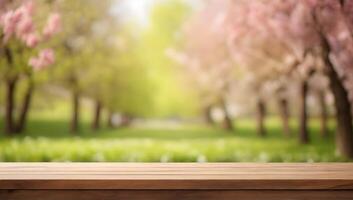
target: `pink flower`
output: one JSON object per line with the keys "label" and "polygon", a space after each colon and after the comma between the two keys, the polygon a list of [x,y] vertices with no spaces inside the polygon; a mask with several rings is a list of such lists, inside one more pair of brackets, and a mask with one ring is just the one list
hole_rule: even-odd
{"label": "pink flower", "polygon": [[27,15],[26,14],[18,24],[17,28],[17,32],[18,36],[20,36],[24,35],[29,34],[34,31],[34,26],[32,17],[31,17]]}
{"label": "pink flower", "polygon": [[[22,19],[23,15],[23,13],[18,9],[14,11],[12,11],[13,15],[12,16],[13,18],[12,19],[14,24],[16,24]],[[11,12],[10,10],[9,12]]]}
{"label": "pink flower", "polygon": [[39,70],[42,68],[42,65],[39,59],[40,58],[34,57],[30,58],[30,59],[28,64],[34,68],[32,69]]}
{"label": "pink flower", "polygon": [[20,6],[16,11],[17,12],[21,13],[22,16],[26,15],[32,17],[34,12],[35,6],[35,5],[34,1],[30,0],[27,1]]}
{"label": "pink flower", "polygon": [[21,20],[22,15],[18,12],[13,11],[9,11],[5,13],[4,13],[1,18],[1,22],[0,25],[2,26],[4,35],[4,42],[7,42],[13,35],[15,33],[18,22]]}
{"label": "pink flower", "polygon": [[26,46],[27,46],[31,48],[33,48],[37,46],[40,41],[40,40],[37,34],[32,33],[30,34],[25,37],[24,36],[24,40],[26,44]]}
{"label": "pink flower", "polygon": [[35,4],[33,0],[28,0],[24,5],[23,7],[25,11],[28,15],[32,16],[35,10]]}
{"label": "pink flower", "polygon": [[42,70],[51,65],[55,62],[55,58],[54,51],[51,49],[44,49],[39,53],[38,57],[32,57],[29,61],[29,65],[33,67],[34,70],[39,71],[37,70]]}
{"label": "pink flower", "polygon": [[4,34],[4,42],[6,43],[10,38],[16,34],[16,36],[24,41],[27,35],[32,33],[34,30],[34,26],[32,16],[34,11],[34,7],[35,7],[34,1],[30,0],[27,1],[25,1],[18,9],[8,11],[1,16],[0,19],[0,25],[3,30]]}
{"label": "pink flower", "polygon": [[46,39],[50,38],[53,35],[59,32],[61,27],[61,18],[60,14],[56,13],[54,13],[49,16],[49,17],[46,25],[43,31],[43,34]]}
{"label": "pink flower", "polygon": [[54,63],[55,62],[55,58],[54,51],[51,49],[45,49],[41,51],[40,56],[41,57],[42,57],[44,61],[45,59],[46,64],[50,65]]}

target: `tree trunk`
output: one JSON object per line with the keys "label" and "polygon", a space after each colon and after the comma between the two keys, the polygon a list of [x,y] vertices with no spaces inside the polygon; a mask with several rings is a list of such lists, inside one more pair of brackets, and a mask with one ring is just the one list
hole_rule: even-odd
{"label": "tree trunk", "polygon": [[233,123],[228,111],[228,110],[225,100],[222,100],[221,102],[222,110],[223,108],[224,118],[222,124],[222,126],[225,130],[232,131],[234,130]]}
{"label": "tree trunk", "polygon": [[320,109],[320,131],[321,135],[323,138],[327,138],[329,133],[328,124],[328,116],[327,105],[325,97],[325,95],[324,91],[320,90],[317,95],[318,95],[318,101]]}
{"label": "tree trunk", "polygon": [[300,93],[299,110],[300,114],[299,112],[299,139],[301,144],[308,144],[310,141],[308,126],[308,111],[307,106],[308,86],[308,80],[306,79],[302,81],[300,87]]}
{"label": "tree trunk", "polygon": [[[331,62],[326,62],[328,70],[327,71],[330,81],[330,87],[334,96],[336,112],[337,126],[336,140],[338,152],[342,155],[353,159],[353,128],[352,121],[351,104],[349,100],[349,96],[348,93],[340,79]],[[328,61],[330,60],[325,59]]]}
{"label": "tree trunk", "polygon": [[[343,156],[353,159],[353,130],[351,104],[349,99],[349,95],[333,64],[330,59],[331,47],[327,37],[323,29],[323,24],[319,21],[320,17],[318,11],[313,14],[317,24],[319,24],[321,38],[323,46],[323,58],[326,65],[326,72],[329,78],[330,82],[330,87],[334,97],[335,101],[336,116],[337,124],[336,135],[337,151]],[[343,1],[340,1],[342,6]]]}
{"label": "tree trunk", "polygon": [[77,133],[79,130],[79,120],[80,102],[80,95],[78,91],[77,90],[73,90],[72,95],[72,111],[71,126],[70,128],[72,133]]}
{"label": "tree trunk", "polygon": [[111,111],[108,112],[107,122],[107,126],[110,128],[114,128],[114,122],[113,121],[114,113]]}
{"label": "tree trunk", "polygon": [[283,132],[286,137],[290,137],[292,135],[291,132],[289,121],[290,117],[290,113],[288,105],[288,100],[286,98],[282,97],[283,98],[279,98],[278,101],[279,110],[282,123],[282,126]]}
{"label": "tree trunk", "polygon": [[28,119],[28,115],[32,99],[34,89],[34,85],[32,81],[33,80],[29,80],[28,87],[24,97],[22,105],[20,110],[19,119],[16,126],[16,133],[22,133],[26,127],[27,119]]}
{"label": "tree trunk", "polygon": [[266,107],[265,103],[262,99],[258,99],[256,105],[256,112],[257,130],[257,134],[262,137],[266,137],[267,133],[265,126]]}
{"label": "tree trunk", "polygon": [[92,123],[92,128],[93,130],[97,130],[100,129],[101,114],[102,106],[101,102],[98,100],[95,102],[94,115]]}
{"label": "tree trunk", "polygon": [[18,79],[16,78],[11,78],[13,79],[8,79],[6,82],[6,92],[5,119],[5,133],[12,135],[15,131],[15,122],[14,118],[15,102],[15,98],[16,88],[18,81]]}
{"label": "tree trunk", "polygon": [[337,127],[336,130],[336,140],[337,150],[340,155],[348,157],[353,159],[353,127],[352,120],[353,122],[352,113],[351,106],[352,106],[350,101],[348,92],[344,86],[342,81],[337,73],[333,64],[330,59],[330,55],[331,49],[328,41],[324,35],[322,35],[323,49],[324,50],[323,57],[326,67],[326,73],[329,78],[330,82],[330,88],[335,100],[336,118]]}
{"label": "tree trunk", "polygon": [[[15,104],[15,99],[16,89],[18,81],[18,76],[14,76],[11,74],[7,74],[7,78],[5,83],[6,87],[5,96],[6,94],[5,107],[5,118],[4,123],[5,133],[9,135],[12,135],[15,131],[15,122],[14,118]],[[8,48],[4,48],[4,55],[6,59],[7,63],[9,67],[12,67],[13,63],[13,58],[11,50]]]}
{"label": "tree trunk", "polygon": [[215,123],[214,119],[213,121],[212,112],[212,106],[206,106],[204,109],[204,118],[205,122],[209,125],[214,125]]}

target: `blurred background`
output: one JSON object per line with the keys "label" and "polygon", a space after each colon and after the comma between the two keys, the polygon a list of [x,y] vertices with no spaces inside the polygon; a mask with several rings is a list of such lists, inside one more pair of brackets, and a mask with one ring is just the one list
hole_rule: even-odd
{"label": "blurred background", "polygon": [[353,158],[353,122],[352,118],[353,86],[353,5],[350,1],[324,0],[139,0],[0,0],[0,161],[5,162],[350,162]]}

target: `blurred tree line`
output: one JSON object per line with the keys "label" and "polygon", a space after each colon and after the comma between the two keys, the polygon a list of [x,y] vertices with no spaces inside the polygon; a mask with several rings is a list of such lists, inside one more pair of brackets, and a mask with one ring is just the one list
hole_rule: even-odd
{"label": "blurred tree line", "polygon": [[[190,9],[186,4],[176,0],[172,0],[156,5],[151,12],[150,21],[146,28],[141,28],[133,20],[123,21],[111,11],[120,2],[113,0],[105,0],[97,2],[96,0],[77,0],[73,1],[65,0],[39,1],[6,1],[6,5],[1,10],[0,15],[5,15],[30,3],[35,6],[33,13],[33,21],[39,24],[45,24],[46,16],[53,12],[60,14],[60,31],[42,46],[49,47],[55,51],[55,64],[37,71],[28,64],[29,56],[33,50],[29,48],[23,48],[20,52],[11,48],[14,63],[10,64],[6,58],[5,50],[9,47],[17,45],[18,41],[3,42],[0,60],[1,79],[0,102],[4,114],[5,132],[10,135],[22,133],[25,129],[30,111],[33,105],[50,103],[47,101],[55,101],[55,96],[63,98],[71,104],[70,127],[71,133],[79,133],[82,115],[83,101],[88,99],[92,104],[92,129],[98,130],[102,125],[103,114],[106,121],[106,126],[114,127],[114,116],[119,112],[123,124],[128,125],[131,117],[161,117],[183,115],[192,115],[195,111],[195,102],[192,95],[179,95],[188,90],[186,85],[174,84],[183,78],[181,72],[165,53],[165,49],[179,44],[181,39],[181,27],[186,18],[190,13]],[[14,74],[15,80],[10,86],[5,87],[9,76],[8,69]],[[9,104],[11,111],[5,111]],[[5,26],[3,26],[1,31],[5,33]],[[19,121],[19,128],[14,122]],[[2,34],[0,39],[4,39]]]}
{"label": "blurred tree line", "polygon": [[[270,1],[262,0],[212,0],[206,2],[204,7],[186,22],[184,34],[187,42],[182,50],[172,50],[169,54],[173,59],[185,66],[186,71],[199,89],[202,98],[207,121],[212,122],[211,111],[213,107],[219,107],[223,110],[225,129],[233,130],[233,124],[234,112],[230,109],[236,100],[241,107],[252,107],[255,119],[257,132],[260,137],[266,137],[268,133],[265,122],[269,112],[268,105],[270,101],[276,101],[278,114],[281,118],[283,126],[283,133],[288,137],[293,134],[289,124],[291,116],[291,107],[298,115],[298,139],[301,144],[307,144],[311,142],[311,135],[309,125],[310,113],[308,108],[317,108],[321,126],[321,133],[323,138],[327,138],[329,130],[328,125],[330,117],[334,115],[336,126],[336,145],[338,154],[353,158],[353,119],[352,115],[353,77],[352,69],[353,59],[352,55],[353,49],[352,25],[353,5],[349,1],[289,0],[285,1],[277,0]],[[315,103],[308,104],[310,99],[314,99]],[[333,109],[335,113],[328,112]]]}

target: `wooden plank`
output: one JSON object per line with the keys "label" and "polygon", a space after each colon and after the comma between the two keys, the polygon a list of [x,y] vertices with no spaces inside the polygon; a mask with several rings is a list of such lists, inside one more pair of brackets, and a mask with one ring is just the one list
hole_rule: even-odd
{"label": "wooden plank", "polygon": [[172,189],[178,190],[193,189],[203,190],[224,189],[230,190],[239,189],[246,190],[257,189],[261,190],[266,189],[289,190],[307,190],[311,189],[320,190],[334,190],[338,189],[343,190],[351,190],[353,187],[352,181],[334,180],[325,181],[309,180],[298,181],[288,180],[236,180],[232,181],[222,180],[65,180],[59,179],[61,180],[34,180],[36,181],[28,180],[8,180],[0,181],[0,189],[81,189],[95,189],[99,190],[114,189],[120,189],[135,190],[148,189],[152,190],[157,189],[163,190]]}
{"label": "wooden plank", "polygon": [[79,199],[90,200],[118,200],[160,200],[164,199],[171,200],[181,200],[179,199],[188,200],[232,200],[236,199],[247,200],[254,200],[258,199],[265,200],[353,200],[353,191],[325,191],[307,190],[303,191],[283,190],[278,191],[274,190],[204,190],[104,190],[106,191],[98,190],[21,190],[0,190],[0,199],[13,200],[40,200],[44,199],[49,200],[75,200]]}
{"label": "wooden plank", "polygon": [[353,190],[353,164],[348,163],[328,164],[274,164],[226,163],[198,164],[180,163],[178,164],[144,163],[34,163],[0,163],[0,189],[105,189],[128,189],[135,190],[148,189],[152,190],[156,189],[160,190],[177,189],[205,189],[252,190],[256,189],[260,190],[267,189],[290,190]]}

